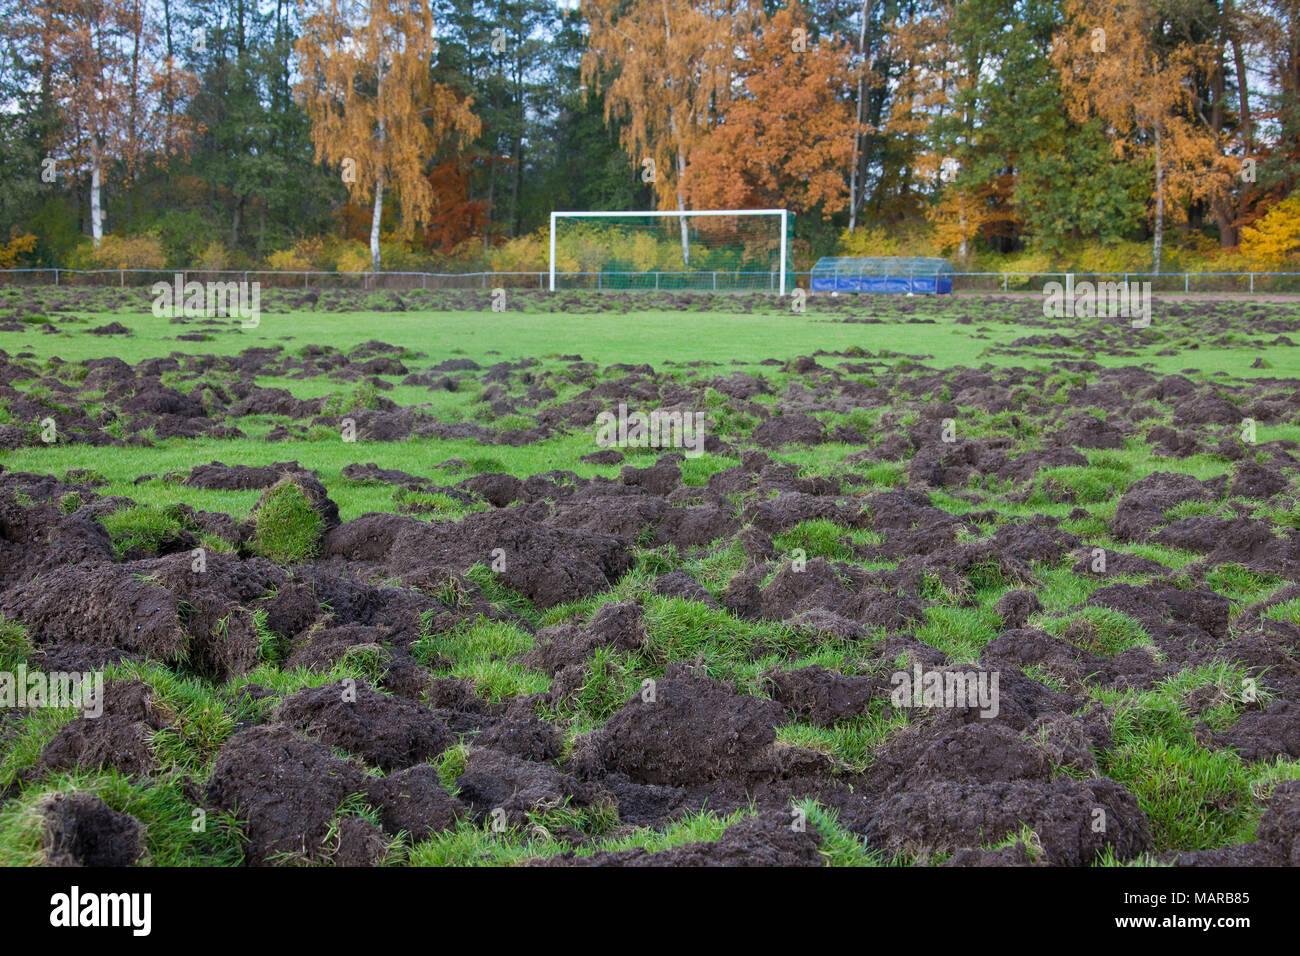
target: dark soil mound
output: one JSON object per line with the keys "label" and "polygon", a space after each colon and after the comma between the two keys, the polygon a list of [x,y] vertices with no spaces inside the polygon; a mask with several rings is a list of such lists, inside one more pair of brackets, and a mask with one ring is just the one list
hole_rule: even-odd
{"label": "dark soil mound", "polygon": [[114,811],[95,794],[78,792],[55,795],[44,807],[44,851],[48,865],[63,867],[122,867],[135,865],[144,854],[143,828],[137,819],[127,814]]}
{"label": "dark soil mound", "polygon": [[275,715],[285,726],[362,757],[368,763],[386,770],[400,769],[433,758],[455,743],[455,738],[431,711],[411,701],[382,694],[361,683],[344,682],[344,685],[326,685],[302,690],[282,700]]}
{"label": "dark soil mound", "polygon": [[785,706],[792,717],[821,726],[830,726],[837,722],[866,712],[872,699],[882,694],[886,686],[885,682],[877,678],[842,675],[815,665],[792,671],[775,671],[768,674],[766,679],[771,682],[773,698]]}
{"label": "dark soil mound", "polygon": [[476,748],[471,750],[464,771],[457,781],[460,798],[470,803],[478,816],[499,819],[512,825],[522,825],[528,821],[527,812],[539,808],[553,808],[568,804],[576,808],[602,803],[612,803],[612,798],[600,787],[560,772],[551,765],[527,760],[494,750]]}
{"label": "dark soil mound", "polygon": [[343,798],[366,789],[366,777],[360,765],[334,757],[326,745],[304,739],[285,726],[274,725],[249,728],[233,736],[218,754],[207,789],[208,804],[237,815],[246,825],[243,831],[247,860],[253,864],[268,864],[281,854],[294,858],[318,859],[323,855],[330,824]]}
{"label": "dark soil mound", "polygon": [[107,685],[105,689],[102,716],[80,716],[64,726],[42,751],[40,761],[42,768],[67,770],[113,768],[126,775],[142,775],[151,772],[155,763],[149,741],[151,734],[165,724],[152,705],[152,688],[137,681]]}
{"label": "dark soil mound", "polygon": [[454,827],[457,819],[466,812],[466,807],[443,788],[435,768],[427,764],[421,764],[380,779],[371,785],[369,794],[380,813],[384,830],[393,835],[405,831],[415,841],[423,840],[433,833]]}
{"label": "dark soil mound", "polygon": [[821,866],[820,839],[810,827],[797,827],[790,813],[777,810],[746,818],[725,829],[717,841],[691,843],[654,853],[638,848],[622,851],[602,851],[582,856],[570,853],[534,861],[532,865],[558,867],[568,866],[595,867],[718,867],[757,866],[768,867]]}
{"label": "dark soil mound", "polygon": [[256,467],[243,465],[228,466],[221,462],[215,461],[209,464],[194,466],[184,483],[192,487],[217,490],[257,490],[271,488],[284,474],[304,472],[297,461],[279,462],[269,465]]}
{"label": "dark soil mound", "polygon": [[781,705],[737,693],[721,683],[671,667],[665,677],[630,700],[589,739],[585,767],[589,772],[597,767],[621,773],[635,781],[648,784],[691,785],[714,779],[770,770],[776,725],[784,720]]}

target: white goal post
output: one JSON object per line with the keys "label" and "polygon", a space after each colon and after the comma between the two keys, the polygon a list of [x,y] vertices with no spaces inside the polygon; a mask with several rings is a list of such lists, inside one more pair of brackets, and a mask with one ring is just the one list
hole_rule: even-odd
{"label": "white goal post", "polygon": [[739,210],[679,210],[637,211],[552,211],[550,215],[549,250],[549,291],[556,292],[556,245],[557,221],[563,219],[585,220],[598,219],[678,219],[682,221],[683,248],[687,247],[686,232],[686,219],[694,217],[773,217],[779,220],[779,238],[778,275],[775,285],[777,293],[784,296],[787,289],[788,271],[789,211],[785,209],[743,209]]}

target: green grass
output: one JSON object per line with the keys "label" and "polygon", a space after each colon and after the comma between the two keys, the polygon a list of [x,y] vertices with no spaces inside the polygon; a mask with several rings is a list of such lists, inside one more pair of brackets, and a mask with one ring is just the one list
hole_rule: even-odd
{"label": "green grass", "polygon": [[265,493],[257,510],[251,546],[255,552],[279,564],[291,564],[316,556],[324,526],[324,518],[313,505],[309,497],[292,477],[285,476]]}
{"label": "green grass", "polygon": [[1130,789],[1148,818],[1156,847],[1159,851],[1210,849],[1252,839],[1260,810],[1255,798],[1281,779],[1300,779],[1300,762],[1247,764],[1230,751],[1208,749],[1196,741],[1194,716],[1186,707],[1191,693],[1201,690],[1206,702],[1208,721],[1221,731],[1246,704],[1241,698],[1247,671],[1236,665],[1220,663],[1185,670],[1148,691],[1092,691],[1092,696],[1114,709],[1112,749],[1098,755],[1100,770]]}
{"label": "green grass", "polygon": [[120,557],[130,554],[156,555],[163,546],[178,539],[186,530],[184,524],[167,510],[142,505],[121,509],[103,517],[101,522],[109,533],[115,550]]}
{"label": "green grass", "polygon": [[821,727],[804,723],[787,724],[778,728],[778,742],[788,745],[800,747],[824,753],[834,760],[839,769],[847,773],[862,773],[871,764],[876,750],[897,730],[908,723],[906,712],[887,707],[882,700],[873,703],[869,713],[836,722],[832,727]]}
{"label": "green grass", "polygon": [[0,671],[13,671],[21,664],[25,663],[32,649],[31,641],[21,623],[10,620],[0,614]]}
{"label": "green grass", "polygon": [[950,657],[954,663],[969,663],[977,660],[985,647],[999,636],[1000,621],[998,616],[990,607],[954,607],[933,605],[925,609],[926,623],[916,628],[915,635],[917,639],[942,651]]}
{"label": "green grass", "polygon": [[832,561],[852,561],[854,557],[854,545],[878,544],[883,540],[882,536],[870,531],[842,527],[827,519],[817,519],[802,522],[788,531],[775,535],[773,540],[778,553],[790,555],[797,549],[802,550],[806,559],[822,557]]}
{"label": "green grass", "polygon": [[1271,620],[1276,620],[1300,626],[1300,598],[1296,598],[1274,605],[1264,611],[1264,617]]}
{"label": "green grass", "polygon": [[[406,862],[414,866],[508,866],[521,864],[531,859],[557,855],[573,848],[554,839],[547,824],[593,823],[598,829],[607,829],[612,821],[603,814],[562,809],[551,814],[534,817],[526,827],[512,827],[501,833],[493,832],[489,827],[462,820],[455,828],[435,834],[410,849]],[[575,851],[582,856],[601,851],[617,851],[638,848],[654,853],[693,843],[717,840],[725,829],[749,814],[743,811],[724,816],[707,811],[691,814],[660,832],[639,827],[619,836],[599,837]]]}
{"label": "green grass", "polygon": [[1152,644],[1151,638],[1139,622],[1126,614],[1110,608],[1100,607],[1085,607],[1064,616],[1047,618],[1042,621],[1040,626],[1049,633],[1069,641],[1084,650],[1107,657],[1112,657],[1132,647]]}
{"label": "green grass", "polygon": [[534,638],[514,624],[504,621],[493,621],[480,617],[475,621],[458,626],[442,634],[424,636],[412,646],[411,651],[416,661],[432,667],[436,676],[452,676],[472,680],[480,696],[493,701],[524,694],[545,692],[550,687],[550,678],[543,674],[526,668],[513,658],[527,652],[535,643]]}
{"label": "green grass", "polygon": [[55,774],[40,785],[29,788],[0,807],[0,866],[37,865],[42,859],[43,804],[57,794],[81,791],[96,793],[111,809],[133,816],[143,824],[146,854],[143,864],[158,866],[234,866],[243,861],[238,839],[239,825],[228,815],[219,812],[197,813],[184,794],[181,778],[164,778],[152,783],[134,782],[116,772]]}

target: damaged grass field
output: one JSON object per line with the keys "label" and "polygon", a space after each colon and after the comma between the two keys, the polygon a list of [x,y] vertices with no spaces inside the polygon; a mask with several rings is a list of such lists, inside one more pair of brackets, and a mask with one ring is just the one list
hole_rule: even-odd
{"label": "damaged grass field", "polygon": [[[509,293],[505,312],[492,312],[488,292],[263,292],[261,321],[153,317],[144,290],[0,288],[0,670],[103,674],[103,717],[55,706],[0,707],[0,864],[227,865],[1298,865],[1300,854],[1300,303],[1156,297],[1148,329],[1114,318],[1045,319],[1036,296],[810,297],[802,314],[770,295]],[[701,448],[598,443],[596,422],[621,410],[702,415]],[[996,707],[950,697],[954,684],[996,693]]]}

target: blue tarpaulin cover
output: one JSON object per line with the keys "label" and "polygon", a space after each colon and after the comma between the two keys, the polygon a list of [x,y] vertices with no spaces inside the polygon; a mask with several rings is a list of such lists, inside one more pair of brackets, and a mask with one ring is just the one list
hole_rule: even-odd
{"label": "blue tarpaulin cover", "polygon": [[951,294],[954,268],[943,258],[913,257],[823,257],[812,267],[811,291],[880,293]]}

